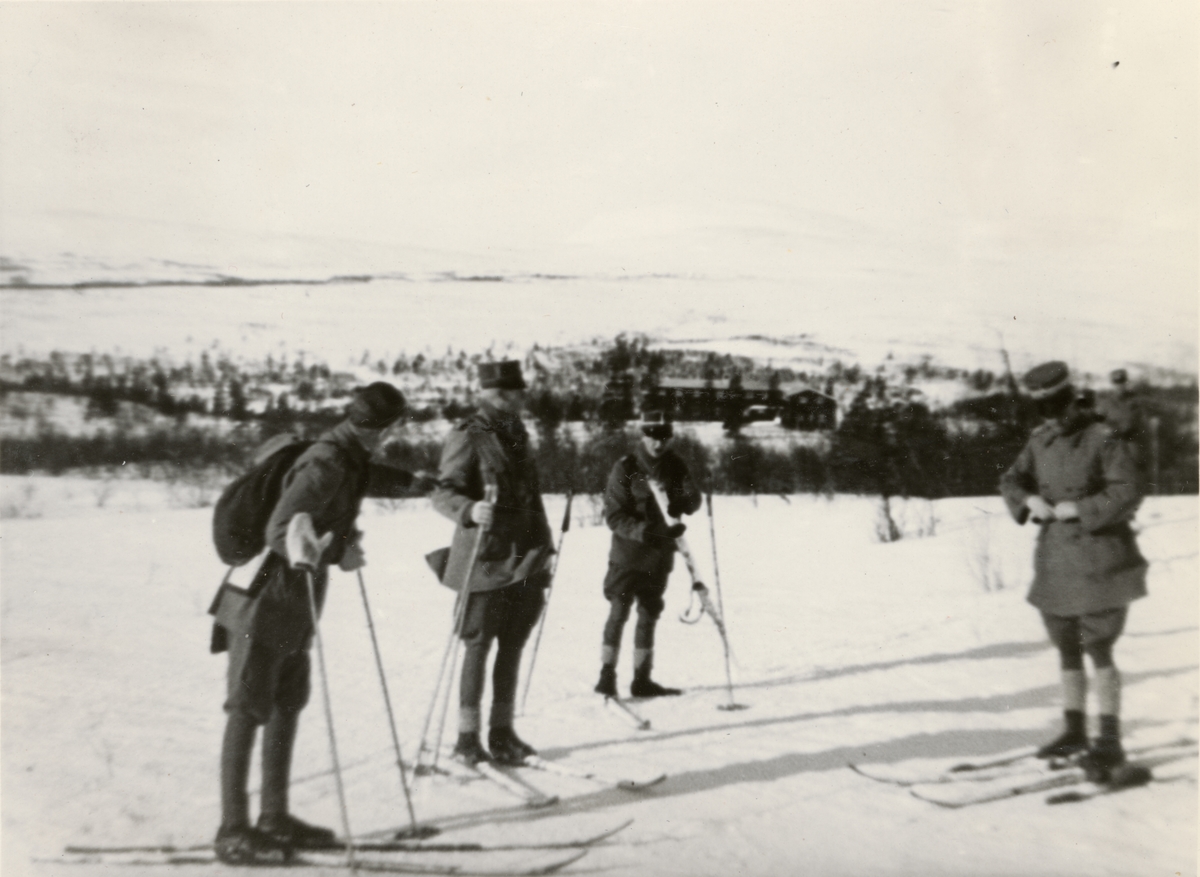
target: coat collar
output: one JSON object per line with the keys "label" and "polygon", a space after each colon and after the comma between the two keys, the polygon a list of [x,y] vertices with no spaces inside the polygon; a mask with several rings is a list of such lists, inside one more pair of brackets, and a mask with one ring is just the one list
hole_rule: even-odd
{"label": "coat collar", "polygon": [[366,463],[369,459],[370,455],[360,442],[353,428],[349,422],[344,421],[322,435],[319,440],[335,445],[357,463]]}
{"label": "coat collar", "polygon": [[518,438],[527,436],[527,431],[519,415],[510,414],[486,403],[481,403],[475,414],[471,419],[471,426],[480,430],[498,433],[501,437]]}
{"label": "coat collar", "polygon": [[649,474],[657,476],[670,451],[666,450],[657,458],[651,457],[643,444],[639,441],[634,453],[639,464],[642,469]]}

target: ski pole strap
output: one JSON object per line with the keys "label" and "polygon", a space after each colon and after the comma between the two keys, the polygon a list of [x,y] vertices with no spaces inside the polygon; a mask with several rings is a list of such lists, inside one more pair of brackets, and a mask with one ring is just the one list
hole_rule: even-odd
{"label": "ski pole strap", "polygon": [[713,604],[707,589],[701,586],[699,597],[703,612],[705,612],[710,616],[717,627],[722,637],[725,638],[725,632],[723,619],[721,611]]}
{"label": "ski pole strap", "polygon": [[707,602],[707,588],[701,582],[695,582],[690,593],[689,605],[679,617],[680,622],[687,624],[696,624],[703,616]]}

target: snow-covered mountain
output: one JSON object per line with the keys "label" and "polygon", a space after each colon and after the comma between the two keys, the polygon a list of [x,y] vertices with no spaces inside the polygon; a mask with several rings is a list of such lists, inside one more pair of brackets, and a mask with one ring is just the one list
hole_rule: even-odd
{"label": "snow-covered mountain", "polygon": [[250,356],[304,351],[339,366],[369,350],[375,355],[454,350],[509,352],[638,332],[665,344],[702,345],[786,365],[838,358],[873,368],[891,357],[908,363],[926,357],[952,367],[1003,372],[1001,349],[1006,347],[1016,370],[1056,356],[1098,376],[1119,365],[1153,377],[1158,369],[1196,375],[1196,302],[1159,289],[1113,293],[1112,278],[1089,277],[1102,265],[1082,251],[1037,246],[1021,257],[989,258],[987,270],[962,264],[963,253],[928,232],[893,241],[869,225],[831,216],[799,216],[766,208],[719,221],[696,216],[654,221],[652,231],[625,224],[598,227],[567,247],[538,251],[458,252],[374,241],[299,236],[68,213],[34,213],[8,226],[0,257],[1,351],[112,351],[144,355],[163,350],[180,355],[214,344]]}

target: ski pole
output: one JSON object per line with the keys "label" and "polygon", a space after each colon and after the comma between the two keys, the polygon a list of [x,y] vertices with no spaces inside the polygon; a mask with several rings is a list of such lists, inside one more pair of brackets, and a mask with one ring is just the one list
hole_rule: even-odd
{"label": "ski pole", "polygon": [[722,623],[718,625],[722,639],[724,651],[724,661],[727,680],[727,689],[728,703],[718,709],[731,710],[745,708],[735,702],[733,694],[733,686],[730,665],[730,651],[727,632],[724,623],[724,617],[723,603],[720,579],[712,500],[712,490],[710,482],[706,496],[706,506],[710,532],[710,541],[713,560],[714,582],[717,598],[717,609]]}
{"label": "ski pole", "polygon": [[[459,590],[454,612],[454,619],[444,652],[437,681],[423,726],[419,748],[418,759],[427,751],[428,735],[430,726],[439,701],[443,696],[443,683],[447,689],[445,696],[448,704],[449,690],[453,685],[453,667],[449,679],[445,679],[447,664],[453,652],[453,665],[457,665],[457,651],[454,647],[456,643],[465,619],[471,576],[488,527],[480,525],[471,549],[463,582]],[[498,495],[498,484],[485,473],[486,484],[483,501],[494,504]],[[436,767],[439,753],[435,750],[431,769]],[[418,771],[423,772],[424,765],[418,764]],[[441,734],[439,730],[439,746]]]}
{"label": "ski pole", "polygon": [[[680,621],[689,624],[696,624],[706,611],[714,621],[722,641],[728,689],[730,693],[730,703],[717,708],[725,710],[732,710],[745,708],[732,700],[732,685],[730,669],[729,646],[722,614],[709,598],[708,590],[699,577],[696,562],[684,537],[680,536],[675,541],[692,578],[692,588],[689,598],[689,606],[680,616]],[[647,479],[652,494],[665,520],[674,520],[667,514],[668,502],[663,487],[652,479]],[[693,610],[698,597],[699,607]],[[710,528],[712,519],[710,514]]]}
{"label": "ski pole", "polygon": [[710,483],[705,497],[707,514],[710,532],[710,542],[713,560],[714,582],[717,598],[717,608],[724,619],[723,601],[719,571],[712,498],[712,488]]}
{"label": "ski pole", "polygon": [[[461,600],[456,607],[456,617],[452,634],[453,645],[450,664],[445,686],[435,743],[432,768],[436,769],[441,750],[448,711],[454,686],[454,680],[458,665],[458,659],[462,650],[460,637],[465,623],[470,596],[470,580],[483,542],[490,527],[481,524],[468,561],[466,575],[460,592]],[[498,496],[498,485],[485,473],[487,480],[483,501],[494,504]]]}
{"label": "ski pole", "polygon": [[[423,764],[424,755],[428,751],[427,744],[429,729],[439,701],[442,695],[442,689],[450,656],[456,641],[456,633],[452,626],[443,654],[430,703],[422,728],[417,758],[417,764],[414,771],[415,775],[420,776],[428,772],[433,767]],[[458,607],[457,600],[453,616],[457,619]],[[461,600],[461,592],[457,599]]]}
{"label": "ski pole", "polygon": [[393,743],[403,791],[410,820],[410,829],[402,834],[406,837],[417,838],[433,837],[440,830],[431,826],[423,827],[418,826],[397,732],[393,709],[391,703],[382,660],[369,603],[363,575],[360,568],[357,572],[357,578],[370,634],[380,681],[382,693]]}
{"label": "ski pole", "polygon": [[319,667],[332,764],[334,773],[345,840],[348,867],[353,870],[356,866],[354,844],[349,822],[344,785],[337,749],[328,679],[324,658],[322,638],[319,627],[319,616],[315,596],[314,572],[308,565],[301,567],[304,571]]}
{"label": "ski pole", "polygon": [[[697,586],[703,587],[697,564],[685,536],[681,535],[674,540],[677,548],[684,561],[693,584],[693,589]],[[647,484],[664,520],[673,523],[678,523],[680,519],[671,517],[668,513],[669,503],[662,486],[652,478],[646,478]]]}
{"label": "ski pole", "polygon": [[567,491],[566,505],[560,531],[559,541],[550,575],[550,582],[545,593],[545,601],[541,614],[530,660],[528,673],[522,697],[520,711],[523,716],[532,679],[541,638],[548,613],[549,602],[566,534],[570,527],[570,515],[573,496],[573,491]]}
{"label": "ski pole", "polygon": [[432,769],[436,770],[441,750],[448,711],[454,686],[454,681],[458,666],[458,659],[462,650],[461,643],[456,640],[453,649],[446,684],[441,693],[441,706],[436,734],[433,747],[433,758]]}

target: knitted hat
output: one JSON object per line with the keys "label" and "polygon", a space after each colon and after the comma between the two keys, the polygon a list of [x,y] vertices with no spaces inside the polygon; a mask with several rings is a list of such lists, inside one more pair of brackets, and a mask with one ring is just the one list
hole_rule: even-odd
{"label": "knitted hat", "polygon": [[402,415],[406,408],[406,402],[400,391],[393,385],[383,382],[376,382],[356,391],[355,397],[347,408],[347,418],[357,426],[372,429],[382,429],[392,424]]}
{"label": "knitted hat", "polygon": [[673,434],[673,426],[666,418],[663,411],[644,411],[640,423],[641,432],[648,437],[662,440],[671,438]]}
{"label": "knitted hat", "polygon": [[1062,361],[1052,361],[1036,366],[1025,374],[1022,380],[1032,399],[1037,400],[1048,398],[1055,395],[1070,386],[1068,366]]}
{"label": "knitted hat", "polygon": [[485,362],[479,363],[478,368],[481,389],[526,389],[526,384],[523,378],[519,361],[513,360],[505,360],[498,362]]}

